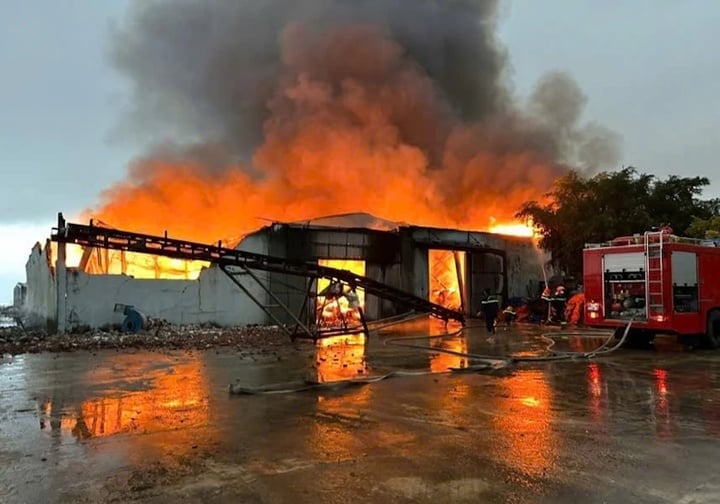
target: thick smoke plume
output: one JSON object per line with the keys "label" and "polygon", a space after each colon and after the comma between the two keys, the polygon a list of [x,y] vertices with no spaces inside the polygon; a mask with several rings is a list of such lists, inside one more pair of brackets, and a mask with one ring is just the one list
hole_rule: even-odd
{"label": "thick smoke plume", "polygon": [[108,190],[94,215],[117,226],[155,231],[166,229],[198,239],[213,239],[259,226],[258,216],[280,220],[299,220],[321,215],[363,211],[398,221],[483,229],[495,219],[509,220],[523,201],[539,197],[568,166],[589,170],[616,162],[616,136],[606,129],[580,123],[585,97],[571,78],[554,72],[541,80],[527,107],[517,105],[507,84],[507,56],[495,37],[497,1],[491,0],[193,0],[137,2],[125,22],[113,35],[113,61],[134,85],[129,113],[120,130],[150,141],[151,153],[132,164],[128,181]]}

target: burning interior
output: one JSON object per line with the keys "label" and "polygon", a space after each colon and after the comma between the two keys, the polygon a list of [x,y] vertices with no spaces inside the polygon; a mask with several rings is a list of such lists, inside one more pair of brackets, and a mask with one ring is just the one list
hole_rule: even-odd
{"label": "burning interior", "polygon": [[[324,330],[339,330],[345,333],[361,328],[362,317],[365,304],[365,294],[362,288],[352,289],[346,285],[323,278],[317,279],[316,316],[316,323]],[[318,259],[319,265],[348,271],[364,277],[366,273],[365,261],[361,260],[333,259]]]}
{"label": "burning interior", "polygon": [[[129,252],[96,248],[85,248],[75,245],[67,245],[66,260],[67,267],[75,267],[89,274],[112,275],[124,275],[138,279],[176,279],[193,280],[198,278],[202,269],[208,267],[209,263],[202,261],[193,261]],[[55,250],[57,245],[53,244]]]}
{"label": "burning interior", "polygon": [[466,279],[466,253],[461,251],[430,249],[428,253],[429,277],[429,300],[435,303],[457,311],[465,312],[467,304]]}

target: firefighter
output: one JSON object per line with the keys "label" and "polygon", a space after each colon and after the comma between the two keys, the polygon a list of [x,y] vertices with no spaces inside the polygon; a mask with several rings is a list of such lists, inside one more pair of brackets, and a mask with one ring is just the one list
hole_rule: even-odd
{"label": "firefighter", "polygon": [[344,294],[348,302],[349,308],[355,310],[360,307],[359,297],[354,289],[350,289]]}
{"label": "firefighter", "polygon": [[517,315],[512,306],[508,305],[503,311],[502,314],[505,325],[505,331],[511,326],[512,322],[516,319]]}
{"label": "firefighter", "polygon": [[545,312],[546,314],[545,320],[544,318],[545,323],[550,323],[552,320],[552,292],[547,283],[542,292],[541,296],[541,300],[545,302],[544,303],[546,308]]}
{"label": "firefighter", "polygon": [[495,323],[499,313],[499,300],[497,296],[491,294],[489,289],[485,289],[483,292],[483,296],[481,300],[481,312],[485,319],[486,328],[489,334],[496,334]]}
{"label": "firefighter", "polygon": [[565,312],[567,300],[565,288],[563,285],[558,285],[556,288],[551,300],[551,304],[554,312],[554,319],[560,323],[563,326],[567,325],[565,317]]}

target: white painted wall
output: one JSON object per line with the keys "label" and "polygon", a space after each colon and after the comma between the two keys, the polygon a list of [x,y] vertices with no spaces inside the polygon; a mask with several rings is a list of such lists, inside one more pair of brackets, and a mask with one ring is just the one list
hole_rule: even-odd
{"label": "white painted wall", "polygon": [[[173,324],[215,323],[224,326],[231,326],[266,323],[266,317],[263,311],[218,268],[212,266],[202,271],[198,280],[172,280],[136,279],[123,275],[92,275],[73,269],[69,270],[67,280],[66,316],[68,330],[86,326],[95,328],[123,322],[124,314],[113,312],[116,304],[132,305],[150,317],[164,320]],[[242,278],[241,282],[256,296],[261,298],[264,293],[258,286],[248,282],[249,278]]]}
{"label": "white painted wall", "polygon": [[[57,283],[53,271],[49,266],[47,251],[38,245],[33,250],[26,266],[28,293],[26,307],[30,324],[37,327],[55,326],[59,320],[65,320],[68,330],[88,326],[94,328],[121,323],[124,318],[124,314],[113,312],[116,304],[133,305],[150,317],[162,319],[174,324],[211,323],[227,326],[268,323],[268,316],[215,265],[204,269],[197,280],[171,280],[137,279],[124,275],[91,275],[70,267],[67,271],[67,282],[65,302],[59,319],[57,312]],[[263,235],[254,234],[245,238],[237,248],[250,252],[267,253],[267,241]],[[264,290],[252,279],[245,275],[237,277],[261,303],[267,305],[267,296]],[[261,281],[267,282],[267,273],[255,272]]]}
{"label": "white painted wall", "polygon": [[124,315],[113,311],[116,303],[135,306],[149,316],[165,319],[173,323],[193,323],[198,322],[199,305],[198,294],[199,281],[138,279],[122,275],[94,275],[85,273],[75,269],[69,269],[67,279],[66,313],[58,315],[66,318],[68,331],[79,326],[99,327],[109,324],[118,324],[123,321]]}
{"label": "white painted wall", "polygon": [[38,327],[54,331],[57,322],[56,311],[57,298],[54,271],[50,266],[51,254],[49,244],[44,247],[37,243],[33,248],[26,264],[27,295],[24,307],[25,324],[29,327]]}

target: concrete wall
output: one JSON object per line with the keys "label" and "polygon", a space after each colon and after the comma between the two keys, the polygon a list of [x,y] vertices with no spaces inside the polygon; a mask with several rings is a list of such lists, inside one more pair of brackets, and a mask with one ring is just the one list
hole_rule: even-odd
{"label": "concrete wall", "polygon": [[38,242],[33,248],[26,264],[27,295],[23,309],[26,326],[31,327],[37,327],[53,332],[57,326],[56,306],[57,302],[55,274],[54,269],[51,265],[52,256],[48,242],[44,248]]}
{"label": "concrete wall", "polygon": [[[212,266],[203,270],[197,280],[174,280],[136,279],[122,275],[89,275],[73,269],[68,274],[67,302],[66,315],[69,329],[80,326],[98,327],[122,322],[123,314],[112,311],[116,303],[133,305],[150,317],[162,319],[174,324],[214,323],[224,326],[270,323],[265,312],[217,266]],[[244,273],[233,270],[236,279],[263,305],[267,305],[267,295],[257,282]],[[246,236],[237,249],[256,253],[267,254],[268,247],[266,238],[258,233]],[[261,282],[267,282],[267,274],[263,272],[254,272]]]}
{"label": "concrete wall", "polygon": [[[403,272],[400,264],[390,264],[386,265],[367,262],[366,265],[366,277],[403,290]],[[395,306],[393,302],[385,299],[380,299],[375,296],[366,296],[366,302],[365,312],[368,320],[375,320],[400,314],[408,310],[408,309],[401,306]]]}
{"label": "concrete wall", "polygon": [[[68,272],[65,314],[68,330],[86,326],[95,328],[123,322],[124,314],[114,312],[115,304],[133,305],[148,316],[175,324],[213,323],[224,326],[266,323],[266,317],[263,311],[218,268],[213,266],[203,270],[198,280],[172,280],[136,279],[123,275],[91,275],[72,268]],[[246,276],[239,280],[248,287],[255,296],[262,297],[262,290],[257,286],[252,284]]]}
{"label": "concrete wall", "polygon": [[137,279],[122,275],[94,275],[85,273],[75,269],[69,269],[67,277],[67,292],[65,313],[59,313],[60,317],[65,317],[68,331],[81,326],[99,327],[109,324],[120,324],[124,317],[122,313],[115,313],[113,310],[116,303],[134,306],[150,316],[165,319],[174,323],[186,323],[197,322],[197,314],[199,310],[198,281],[174,280]]}
{"label": "concrete wall", "polygon": [[[406,231],[415,243],[427,245],[429,248],[450,249],[490,249],[505,250],[508,242],[506,238],[500,235],[488,233],[430,228],[409,227]],[[526,241],[521,238],[516,241]]]}
{"label": "concrete wall", "polygon": [[27,297],[27,283],[17,283],[13,290],[13,308],[21,309],[25,306]]}
{"label": "concrete wall", "polygon": [[411,293],[423,299],[429,299],[429,257],[428,250],[424,248],[414,248],[412,252],[413,275],[411,281],[412,289]]}
{"label": "concrete wall", "polygon": [[[115,304],[133,305],[149,316],[177,324],[204,323],[215,323],[226,326],[253,324],[267,324],[269,320],[264,311],[254,302],[217,267],[213,266],[202,271],[198,280],[173,280],[137,279],[124,275],[90,275],[72,267],[67,270],[64,303],[58,303],[57,290],[58,283],[54,269],[50,265],[47,248],[43,248],[38,244],[33,249],[26,266],[27,283],[26,314],[29,326],[46,328],[52,332],[57,328],[59,320],[65,320],[67,330],[87,326],[95,328],[123,322],[123,314],[114,312]],[[249,252],[267,253],[267,244],[264,237],[250,234],[238,247]],[[262,304],[267,305],[266,292],[253,280],[246,275],[236,277]],[[267,282],[267,274],[256,272],[260,282]],[[58,316],[58,305],[62,311]]]}

